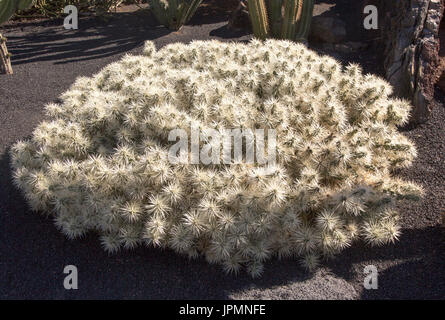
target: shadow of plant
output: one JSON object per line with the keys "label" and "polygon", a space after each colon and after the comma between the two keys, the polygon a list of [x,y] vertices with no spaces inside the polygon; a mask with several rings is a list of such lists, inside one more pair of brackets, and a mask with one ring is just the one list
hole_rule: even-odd
{"label": "shadow of plant", "polygon": [[33,33],[23,33],[15,31],[9,35],[7,28],[5,33],[8,38],[8,46],[13,56],[13,64],[22,64],[41,61],[52,61],[56,64],[64,64],[72,62],[102,58],[129,51],[141,45],[144,41],[157,39],[168,34],[169,30],[159,25],[148,11],[132,13],[119,13],[113,14],[108,22],[103,21],[99,23],[97,18],[92,17],[80,18],[78,30],[65,30],[61,19],[54,20],[45,27],[42,26],[42,22],[26,23],[22,28],[33,28]]}
{"label": "shadow of plant", "polygon": [[[265,272],[261,278],[253,279],[243,272],[237,276],[224,274],[219,266],[208,264],[204,259],[190,260],[169,250],[142,247],[129,251],[124,250],[112,256],[103,251],[96,235],[91,233],[81,239],[70,241],[57,231],[51,219],[36,213],[30,212],[20,192],[12,185],[9,152],[4,152],[0,158],[0,248],[2,276],[0,280],[0,298],[79,299],[97,299],[105,297],[111,299],[228,299],[231,294],[251,288],[269,288],[310,279],[312,275],[303,271],[295,260],[270,260],[265,266]],[[367,248],[360,242],[324,264],[338,277],[351,281],[360,277],[363,267],[355,268],[360,265],[402,260],[402,262],[381,272],[379,278],[379,290],[363,290],[362,299],[403,298],[440,298],[444,293],[444,273],[428,272],[444,265],[443,231],[439,228],[429,228],[424,230],[405,230],[399,242],[394,245],[377,248]],[[72,292],[63,288],[63,268],[67,265],[76,265],[79,271],[79,290]]]}
{"label": "shadow of plant", "polygon": [[[123,250],[114,255],[109,255],[102,249],[97,236],[91,232],[83,238],[72,241],[66,239],[62,233],[57,230],[51,219],[30,211],[22,195],[12,184],[8,150],[0,156],[0,235],[1,271],[3,275],[0,280],[0,298],[34,298],[50,299],[57,298],[108,298],[112,299],[125,298],[164,299],[227,299],[229,294],[252,286],[267,288],[290,282],[307,280],[311,275],[303,271],[295,261],[272,261],[267,264],[263,276],[259,279],[253,279],[244,272],[238,275],[226,275],[219,265],[210,265],[203,259],[190,260],[172,251],[155,248],[139,247],[131,251]],[[63,288],[63,268],[67,265],[76,265],[79,271],[79,290],[72,292]]]}
{"label": "shadow of plant", "polygon": [[404,229],[401,238],[394,244],[381,247],[369,248],[360,242],[343,252],[332,260],[325,263],[335,275],[349,281],[358,281],[357,285],[363,288],[363,281],[366,275],[363,270],[366,265],[375,265],[378,270],[378,290],[361,290],[361,299],[443,299],[445,295],[445,272],[441,271],[445,269],[445,230],[439,226],[420,229]]}
{"label": "shadow of plant", "polygon": [[387,269],[378,276],[379,286],[378,290],[365,290],[362,292],[361,299],[441,299],[445,299],[445,277],[444,273],[432,273],[428,272],[428,264],[441,264],[445,269],[445,257],[442,252],[437,252],[414,261],[410,261]]}

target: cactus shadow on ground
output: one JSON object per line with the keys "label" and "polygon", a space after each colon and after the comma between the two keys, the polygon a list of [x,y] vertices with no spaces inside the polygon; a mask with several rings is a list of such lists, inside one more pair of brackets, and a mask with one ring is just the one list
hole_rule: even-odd
{"label": "cactus shadow on ground", "polygon": [[[267,262],[263,278],[253,279],[245,272],[238,275],[226,275],[219,266],[209,264],[203,259],[192,260],[168,250],[141,247],[128,251],[124,250],[110,257],[101,247],[97,235],[90,233],[80,240],[71,241],[67,239],[57,230],[51,219],[29,210],[21,194],[12,184],[8,149],[0,157],[0,177],[2,182],[0,189],[0,254],[4,259],[1,264],[0,298],[62,299],[95,298],[194,299],[227,299],[231,293],[252,287],[267,288],[310,279],[311,275],[303,271],[296,261],[287,260]],[[68,291],[63,288],[63,267],[72,264],[79,268],[79,288],[76,292]]]}
{"label": "cactus shadow on ground", "polygon": [[220,27],[211,31],[209,35],[212,36],[228,39],[232,38],[236,38],[245,36],[250,35],[250,32],[242,29],[236,30],[229,29],[227,25],[224,25]]}
{"label": "cactus shadow on ground", "polygon": [[[1,264],[0,298],[58,299],[142,299],[229,299],[235,294],[241,294],[243,298],[249,298],[250,292],[273,288],[272,294],[293,298],[287,287],[298,289],[300,282],[306,289],[311,286],[312,275],[301,269],[296,261],[271,259],[265,266],[265,272],[260,279],[252,279],[244,272],[237,276],[224,274],[219,266],[208,264],[204,259],[190,260],[171,251],[142,247],[110,256],[102,250],[97,236],[90,233],[80,240],[70,241],[57,230],[51,219],[36,213],[30,212],[21,194],[12,184],[8,149],[0,157],[0,244],[0,255],[4,258]],[[352,284],[363,299],[410,298],[440,298],[445,296],[444,274],[433,271],[444,267],[444,259],[443,232],[439,227],[422,229],[406,230],[397,244],[378,248],[368,248],[359,243],[324,264],[331,274]],[[363,290],[363,266],[374,263],[381,271],[379,278],[380,289],[375,291]],[[63,267],[72,264],[79,268],[79,290],[69,292],[63,288]],[[435,252],[431,253],[431,246],[436,246]],[[296,296],[302,295],[295,291]]]}
{"label": "cactus shadow on ground", "polygon": [[229,18],[230,14],[235,10],[238,4],[238,0],[223,0],[225,1],[217,0],[204,0],[200,6],[197,10],[195,14],[187,24],[193,26],[216,23],[221,22],[226,22]]}
{"label": "cactus shadow on ground", "polygon": [[171,33],[168,29],[161,27],[149,13],[145,12],[137,15],[133,13],[115,13],[108,22],[103,21],[98,23],[97,17],[80,17],[78,30],[64,30],[63,25],[63,19],[49,20],[46,27],[41,21],[25,23],[23,27],[35,29],[33,33],[22,33],[17,31],[17,25],[12,25],[16,28],[9,34],[7,26],[4,31],[8,39],[8,46],[12,54],[13,64],[17,65],[40,61],[51,61],[55,64],[65,64],[70,62],[97,59],[111,56],[129,51],[143,44],[144,41],[157,39]]}
{"label": "cactus shadow on ground", "polygon": [[[380,286],[378,290],[363,290],[361,298],[366,300],[375,299],[440,299],[445,299],[445,277],[443,273],[431,273],[427,270],[429,263],[442,264],[442,268],[445,268],[444,255],[440,256],[438,252],[434,257],[430,255],[390,267],[381,273],[379,277]],[[429,230],[435,232],[439,232],[439,230]]]}
{"label": "cactus shadow on ground", "polygon": [[[439,271],[445,268],[445,247],[443,240],[445,232],[441,226],[414,229],[404,229],[398,243],[369,249],[363,245],[358,243],[326,263],[333,275],[351,282],[360,294],[360,299],[443,299],[445,295],[445,273]],[[365,290],[363,286],[365,276],[364,269],[368,265],[376,265],[378,272],[378,290]]]}

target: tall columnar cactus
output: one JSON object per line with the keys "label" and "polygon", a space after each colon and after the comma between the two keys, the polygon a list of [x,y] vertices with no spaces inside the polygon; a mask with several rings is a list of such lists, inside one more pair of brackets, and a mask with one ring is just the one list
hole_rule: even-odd
{"label": "tall columnar cactus", "polygon": [[266,5],[264,0],[249,0],[248,3],[249,7],[249,11],[252,23],[253,32],[256,37],[263,40],[269,37],[270,31],[268,15]]}
{"label": "tall columnar cactus", "polygon": [[297,27],[295,36],[294,36],[296,41],[302,41],[306,40],[309,34],[312,17],[313,13],[314,5],[314,0],[300,0],[300,6],[299,9],[301,13],[297,16]]}
{"label": "tall columnar cactus", "polygon": [[271,28],[271,33],[273,34],[277,34],[281,31],[282,19],[283,21],[282,10],[283,4],[285,0],[277,0],[275,1],[269,1],[269,16]]}
{"label": "tall columnar cactus", "polygon": [[307,39],[311,21],[314,4],[314,0],[248,0],[249,11],[255,37],[261,39],[272,38],[285,39],[299,41],[303,41]]}
{"label": "tall columnar cactus", "polygon": [[301,15],[301,9],[304,1],[296,0],[285,0],[284,7],[284,17],[283,21],[282,26],[281,38],[286,39],[291,39],[291,40],[295,39],[296,32],[297,26],[297,22]]}
{"label": "tall columnar cactus", "polygon": [[[25,9],[30,6],[33,2],[33,0],[0,0],[0,24],[6,22],[17,10],[21,10]],[[6,44],[6,39],[0,32],[0,74],[4,73],[9,74],[13,74],[10,58],[10,54],[7,49]]]}
{"label": "tall columnar cactus", "polygon": [[201,4],[202,0],[149,0],[150,8],[160,23],[172,30],[179,30],[183,25],[189,21],[196,11],[200,4]]}

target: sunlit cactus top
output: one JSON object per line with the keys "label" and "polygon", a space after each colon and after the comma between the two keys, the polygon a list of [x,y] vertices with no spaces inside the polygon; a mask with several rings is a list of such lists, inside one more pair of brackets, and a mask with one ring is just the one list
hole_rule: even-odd
{"label": "sunlit cactus top", "polygon": [[[420,186],[392,177],[392,169],[409,166],[416,154],[413,144],[396,130],[408,120],[410,103],[390,97],[391,89],[387,82],[373,75],[364,75],[358,65],[343,66],[330,57],[320,56],[302,45],[286,41],[270,40],[263,42],[255,40],[247,44],[198,41],[187,44],[171,44],[157,51],[153,43],[147,42],[142,55],[124,57],[90,78],[79,78],[61,98],[61,104],[50,104],[46,108],[49,119],[38,126],[29,141],[16,143],[11,150],[15,183],[23,192],[31,208],[52,216],[57,226],[71,239],[91,231],[99,232],[104,249],[110,252],[143,244],[170,248],[191,257],[204,256],[210,263],[221,263],[227,272],[238,272],[243,265],[253,277],[261,274],[264,261],[270,257],[301,257],[302,264],[309,269],[315,268],[321,258],[335,254],[360,237],[373,246],[395,241],[399,235],[398,214],[394,209],[395,200],[415,200],[423,194]],[[167,153],[172,144],[167,138],[171,130],[180,128],[188,132],[193,124],[203,130],[229,128],[276,129],[277,162],[267,167],[247,163],[211,165],[197,164],[174,164],[168,161]]]}

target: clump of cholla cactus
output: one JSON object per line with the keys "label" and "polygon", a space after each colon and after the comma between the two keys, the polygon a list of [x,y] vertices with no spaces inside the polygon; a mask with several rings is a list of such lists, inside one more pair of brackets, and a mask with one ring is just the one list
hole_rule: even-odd
{"label": "clump of cholla cactus", "polygon": [[202,3],[202,0],[149,0],[150,8],[160,23],[165,26],[172,30],[178,30],[192,18],[200,4]]}
{"label": "clump of cholla cactus", "polygon": [[254,35],[258,38],[263,40],[269,38],[283,39],[299,41],[306,41],[308,36],[314,7],[314,0],[248,0],[249,13]]}
{"label": "clump of cholla cactus", "polygon": [[[77,238],[90,231],[98,232],[105,251],[115,252],[123,248],[130,249],[142,244],[172,249],[190,257],[204,256],[209,263],[221,263],[226,271],[236,273],[244,266],[253,277],[262,274],[264,260],[273,257],[300,257],[303,265],[312,271],[322,259],[334,255],[359,238],[371,245],[382,245],[395,241],[400,234],[399,215],[393,207],[398,199],[417,200],[422,194],[421,187],[392,176],[393,169],[409,166],[416,154],[414,145],[396,129],[408,120],[410,103],[389,97],[393,91],[387,82],[373,75],[364,75],[358,65],[353,64],[343,67],[332,58],[318,55],[301,44],[281,40],[253,41],[247,44],[212,41],[196,41],[189,44],[171,44],[158,51],[152,42],[147,42],[142,56],[128,56],[108,66],[91,78],[80,77],[61,98],[61,104],[47,104],[46,111],[50,119],[41,123],[35,130],[30,140],[18,142],[11,150],[15,184],[22,190],[31,208],[49,215],[68,238]],[[167,152],[174,142],[167,140],[170,131],[179,128],[189,133],[193,124],[202,130],[228,128],[260,128],[276,130],[277,161],[267,167],[246,163],[211,165],[168,162]]]}

